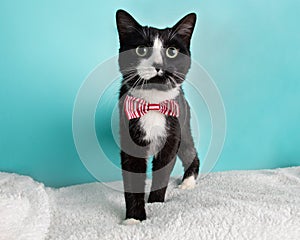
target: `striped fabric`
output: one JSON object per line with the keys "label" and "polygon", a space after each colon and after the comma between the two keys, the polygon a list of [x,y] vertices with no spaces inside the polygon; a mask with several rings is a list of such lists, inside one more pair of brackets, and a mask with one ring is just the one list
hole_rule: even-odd
{"label": "striped fabric", "polygon": [[129,119],[139,118],[145,115],[149,111],[153,110],[169,116],[178,117],[179,115],[179,106],[177,102],[173,100],[166,100],[158,104],[151,104],[140,98],[136,98],[132,96],[127,95],[124,101],[124,110],[128,119],[131,120]]}

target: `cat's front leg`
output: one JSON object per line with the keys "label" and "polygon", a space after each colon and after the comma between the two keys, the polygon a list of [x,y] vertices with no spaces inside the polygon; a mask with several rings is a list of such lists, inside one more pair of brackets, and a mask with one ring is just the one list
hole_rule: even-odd
{"label": "cat's front leg", "polygon": [[179,148],[177,154],[183,164],[184,170],[184,174],[182,182],[179,186],[180,189],[193,189],[196,185],[196,180],[198,176],[199,172],[200,163],[192,135],[190,120],[191,119],[190,108],[188,103],[185,99],[180,103],[182,103],[181,108],[185,110],[181,111],[187,115],[182,116],[180,121],[181,125],[181,139]]}
{"label": "cat's front leg", "polygon": [[179,138],[173,135],[168,137],[164,146],[161,151],[156,154],[153,159],[152,176],[152,183],[151,190],[148,201],[149,203],[156,202],[164,202],[165,198],[165,195],[171,173],[174,167],[176,160],[176,155],[179,143]]}
{"label": "cat's front leg", "polygon": [[184,175],[182,181],[182,182],[179,186],[180,189],[192,189],[195,187],[196,183],[196,179],[198,175],[199,171],[200,162],[195,148],[192,140],[186,141],[186,139],[182,139],[182,143],[179,149],[178,154],[179,158],[182,160],[184,168]]}
{"label": "cat's front leg", "polygon": [[152,182],[151,191],[148,200],[149,203],[158,202],[163,202],[165,201],[165,197],[166,191],[171,173],[174,166],[175,165],[176,157],[164,159],[160,157],[154,157],[153,162],[153,167]]}
{"label": "cat's front leg", "polygon": [[127,224],[134,224],[138,222],[146,219],[145,204],[144,198],[145,194],[144,192],[146,175],[146,169],[147,167],[145,158],[140,158],[129,155],[122,151],[121,152],[121,160],[124,190],[126,209],[126,220],[122,223]]}

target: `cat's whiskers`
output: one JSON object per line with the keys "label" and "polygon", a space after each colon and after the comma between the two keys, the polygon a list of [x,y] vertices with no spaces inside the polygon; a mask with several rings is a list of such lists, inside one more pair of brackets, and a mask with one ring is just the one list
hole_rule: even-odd
{"label": "cat's whiskers", "polygon": [[144,80],[140,77],[139,77],[132,86],[129,91],[131,93],[136,87],[140,82],[142,80]]}
{"label": "cat's whiskers", "polygon": [[143,91],[145,81],[147,80],[145,79],[144,78],[142,84],[141,88]]}
{"label": "cat's whiskers", "polygon": [[[172,81],[173,84],[176,86],[177,86],[177,83],[174,78],[171,76],[168,77],[169,82],[171,83],[171,81]],[[170,80],[172,80],[170,81]],[[171,84],[172,85],[172,84]]]}
{"label": "cat's whiskers", "polygon": [[169,87],[172,87],[172,84],[169,78],[166,78],[167,82],[168,80],[167,84],[171,86]]}
{"label": "cat's whiskers", "polygon": [[185,79],[185,78],[179,75],[175,72],[173,73],[174,75],[175,76],[181,80],[184,81]]}
{"label": "cat's whiskers", "polygon": [[175,73],[182,76],[183,78],[185,75],[186,74],[176,71],[174,71],[174,73]]}
{"label": "cat's whiskers", "polygon": [[137,76],[139,75],[136,73],[134,74],[129,75],[124,78],[123,77],[122,86],[126,84]]}
{"label": "cat's whiskers", "polygon": [[136,68],[128,68],[120,70],[123,75],[128,73],[132,73],[136,72]]}

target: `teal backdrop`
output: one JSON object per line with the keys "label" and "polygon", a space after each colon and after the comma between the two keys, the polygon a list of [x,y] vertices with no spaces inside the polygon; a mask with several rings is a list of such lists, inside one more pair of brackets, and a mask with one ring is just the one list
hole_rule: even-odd
{"label": "teal backdrop", "polygon": [[[197,12],[198,20],[192,42],[193,59],[202,64],[213,78],[222,95],[227,115],[227,136],[223,151],[213,171],[286,167],[300,165],[300,32],[299,28],[300,16],[300,1],[296,0],[227,0],[191,0],[187,1],[171,0],[160,1],[156,0],[81,1],[35,0],[1,0],[0,5],[0,145],[0,171],[14,172],[31,176],[47,185],[56,187],[95,181],[80,160],[73,141],[72,130],[72,111],[76,94],[85,78],[96,65],[117,54],[118,48],[118,40],[115,22],[115,11],[120,8],[127,10],[141,23],[158,27],[171,26],[182,16],[190,12]],[[209,121],[204,119],[200,123],[200,155],[203,159],[208,145]],[[109,136],[104,140],[107,152],[111,151],[117,166],[119,161],[112,138]],[[119,180],[121,175],[112,175],[105,169],[100,169],[106,181]],[[182,174],[181,169],[177,167],[173,174]],[[193,94],[187,97],[193,103]],[[110,103],[103,107],[112,108]]]}

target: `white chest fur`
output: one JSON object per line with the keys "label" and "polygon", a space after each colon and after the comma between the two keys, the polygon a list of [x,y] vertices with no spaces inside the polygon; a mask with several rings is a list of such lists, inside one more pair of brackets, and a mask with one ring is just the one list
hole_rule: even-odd
{"label": "white chest fur", "polygon": [[[166,137],[167,133],[166,119],[165,115],[157,111],[150,111],[140,118],[140,124],[145,134],[144,140],[153,142]],[[143,90],[139,89],[132,91],[132,95],[136,97],[141,98],[145,100],[150,103],[159,103],[163,101],[169,99],[167,100],[173,99],[177,97],[179,93],[179,88],[175,88],[167,91],[160,91],[155,89],[149,90]]]}
{"label": "white chest fur", "polygon": [[156,111],[151,111],[147,113],[147,114],[140,118],[140,124],[145,134],[144,140],[151,141],[156,141],[161,138],[164,138],[166,135],[166,119],[164,115]]}

